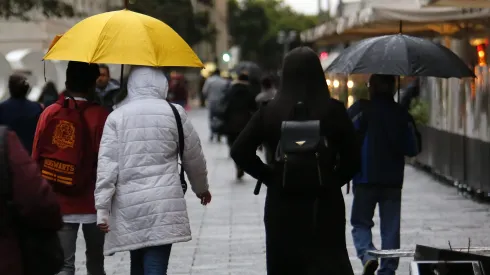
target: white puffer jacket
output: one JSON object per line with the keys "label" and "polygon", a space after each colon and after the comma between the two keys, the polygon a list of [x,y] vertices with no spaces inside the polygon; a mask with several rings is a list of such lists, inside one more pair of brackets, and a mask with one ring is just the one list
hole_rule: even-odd
{"label": "white puffer jacket", "polygon": [[[178,134],[175,117],[168,103],[165,99],[168,91],[168,83],[164,75],[160,70],[147,67],[134,67],[128,81],[128,96],[125,104],[113,111],[109,116],[106,122],[100,146],[95,195],[98,223],[107,222],[111,230],[106,236],[104,254],[109,255],[119,252],[191,240],[190,226],[183,191],[179,180],[178,157]],[[198,195],[208,190],[206,163],[203,154],[199,137],[182,107],[176,106],[182,118],[185,140],[183,164],[193,191]]]}

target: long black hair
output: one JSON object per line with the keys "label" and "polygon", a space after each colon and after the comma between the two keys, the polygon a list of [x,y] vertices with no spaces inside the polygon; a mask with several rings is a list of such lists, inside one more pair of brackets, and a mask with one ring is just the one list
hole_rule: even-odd
{"label": "long black hair", "polygon": [[330,95],[323,70],[318,56],[310,47],[298,47],[288,53],[285,58],[281,76],[281,83],[278,98],[285,98],[296,101],[302,101],[306,103],[311,102],[315,102],[316,99],[323,98],[329,98]]}

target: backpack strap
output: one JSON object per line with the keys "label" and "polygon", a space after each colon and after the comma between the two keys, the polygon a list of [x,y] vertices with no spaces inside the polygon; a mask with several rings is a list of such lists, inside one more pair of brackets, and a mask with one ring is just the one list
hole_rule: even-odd
{"label": "backpack strap", "polygon": [[[177,128],[178,132],[179,154],[181,161],[182,162],[183,162],[184,149],[185,145],[184,136],[183,126],[182,122],[181,117],[177,109],[172,103],[168,102],[168,103],[172,110],[175,118],[176,120]],[[185,194],[187,190],[187,184],[185,179],[184,168],[183,164],[181,163],[180,172],[180,179],[181,183],[184,193]]]}

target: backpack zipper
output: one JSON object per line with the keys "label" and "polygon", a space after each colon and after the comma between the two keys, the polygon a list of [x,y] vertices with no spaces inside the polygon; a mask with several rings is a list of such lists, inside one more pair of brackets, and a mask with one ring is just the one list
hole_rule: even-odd
{"label": "backpack zipper", "polygon": [[286,177],[287,169],[287,156],[285,153],[284,158],[284,162],[283,177],[283,189],[285,186]]}
{"label": "backpack zipper", "polygon": [[317,161],[317,168],[319,180],[321,187],[323,184],[321,172],[319,161],[319,154],[317,151],[315,154]]}

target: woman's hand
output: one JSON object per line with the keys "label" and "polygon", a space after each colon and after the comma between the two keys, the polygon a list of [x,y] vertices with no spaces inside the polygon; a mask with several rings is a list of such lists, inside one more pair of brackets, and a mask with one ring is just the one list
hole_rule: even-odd
{"label": "woman's hand", "polygon": [[197,197],[201,200],[201,204],[205,206],[206,205],[211,202],[212,196],[210,192],[208,191],[205,192],[201,194],[197,194]]}

